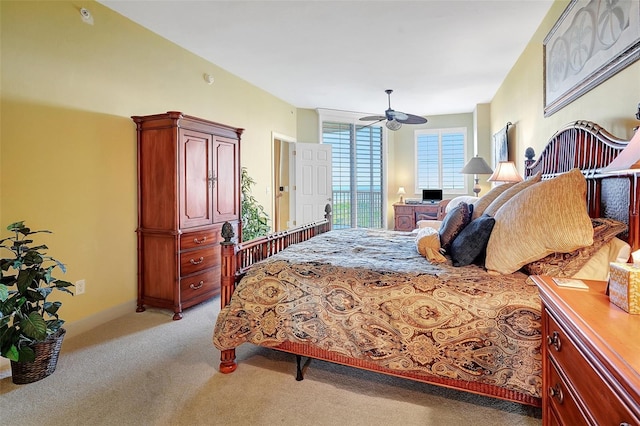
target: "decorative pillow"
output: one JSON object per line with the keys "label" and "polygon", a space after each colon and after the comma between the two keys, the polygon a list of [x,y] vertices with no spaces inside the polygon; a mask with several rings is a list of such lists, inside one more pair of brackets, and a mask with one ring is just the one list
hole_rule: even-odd
{"label": "decorative pillow", "polygon": [[586,208],[586,180],[579,169],[574,169],[552,179],[540,182],[521,191],[503,205],[494,216],[496,222],[488,244],[485,266],[491,272],[505,274],[513,273],[525,265],[554,252],[566,253],[593,244],[593,227]]}
{"label": "decorative pillow", "polygon": [[416,247],[419,253],[433,263],[438,263],[445,262],[446,258],[440,253],[440,241],[438,231],[430,227],[419,228],[416,237]]}
{"label": "decorative pillow", "polygon": [[448,252],[450,246],[455,237],[471,222],[472,208],[468,203],[461,202],[446,215],[439,229],[441,247],[446,252]]}
{"label": "decorative pillow", "polygon": [[589,246],[580,248],[568,253],[553,253],[541,259],[535,261],[524,266],[524,271],[530,275],[548,275],[558,277],[571,277],[575,274],[605,245],[617,235],[627,230],[627,225],[621,222],[612,219],[604,218],[591,218],[593,229],[593,244]]}
{"label": "decorative pillow", "polygon": [[624,263],[628,262],[631,249],[629,244],[617,238],[614,238],[599,249],[579,271],[571,277],[581,279],[606,281],[609,277],[610,266],[610,262],[617,262]]}
{"label": "decorative pillow", "polygon": [[470,264],[483,255],[485,251],[488,242],[495,223],[495,219],[487,215],[483,215],[479,218],[475,219],[468,224],[452,242],[450,250],[453,266],[465,266]]}
{"label": "decorative pillow", "polygon": [[486,208],[500,195],[505,191],[515,185],[517,183],[506,183],[501,185],[493,187],[488,193],[478,199],[474,204],[474,209],[472,219],[475,219],[481,216]]}
{"label": "decorative pillow", "polygon": [[523,181],[517,183],[503,192],[484,210],[483,214],[487,214],[493,217],[501,206],[505,204],[511,198],[521,191],[541,181],[541,172],[538,172],[537,174]]}

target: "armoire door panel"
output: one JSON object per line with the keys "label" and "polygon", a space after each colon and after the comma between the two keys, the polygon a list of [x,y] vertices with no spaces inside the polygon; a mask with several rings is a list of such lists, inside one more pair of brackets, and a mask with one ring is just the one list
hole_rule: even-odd
{"label": "armoire door panel", "polygon": [[212,186],[210,178],[213,174],[211,160],[212,135],[184,131],[181,136],[181,153],[183,160],[179,162],[183,167],[181,175],[180,189],[181,205],[181,227],[186,228],[207,225],[212,223]]}
{"label": "armoire door panel", "polygon": [[216,174],[216,184],[214,190],[215,197],[214,208],[214,222],[220,222],[230,220],[236,220],[239,216],[239,208],[237,195],[239,192],[238,184],[239,168],[237,153],[236,143],[231,140],[227,140],[222,138],[217,138],[214,142],[214,149],[215,153],[214,157]]}

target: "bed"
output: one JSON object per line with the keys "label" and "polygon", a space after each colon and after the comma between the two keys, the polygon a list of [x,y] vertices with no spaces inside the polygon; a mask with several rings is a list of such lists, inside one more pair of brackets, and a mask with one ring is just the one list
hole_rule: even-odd
{"label": "bed", "polygon": [[300,360],[304,356],[540,407],[542,373],[540,303],[536,286],[528,278],[528,274],[564,274],[575,276],[596,264],[608,266],[614,241],[627,241],[626,249],[638,249],[638,175],[632,172],[601,172],[628,144],[591,122],[577,121],[556,132],[536,161],[526,164],[525,181],[490,191],[470,206],[465,202],[450,210],[438,235],[438,249],[446,247],[447,256],[441,261],[432,260],[421,248],[416,233],[371,229],[332,230],[329,206],[324,220],[241,244],[233,243],[233,229],[228,223],[223,229],[221,287],[221,308],[212,340],[221,353],[220,372],[231,373],[236,369],[235,347],[247,342],[297,355],[297,379],[302,379]]}

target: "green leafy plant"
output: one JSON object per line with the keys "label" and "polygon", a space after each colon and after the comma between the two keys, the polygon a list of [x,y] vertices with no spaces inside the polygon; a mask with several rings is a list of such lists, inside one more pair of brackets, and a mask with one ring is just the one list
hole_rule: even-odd
{"label": "green leafy plant", "polygon": [[256,183],[248,174],[246,167],[243,167],[241,173],[241,206],[242,238],[243,241],[248,241],[258,237],[263,236],[269,233],[271,229],[269,223],[269,218],[264,208],[251,193],[251,188]]}
{"label": "green leafy plant", "polygon": [[32,231],[23,221],[10,224],[7,228],[14,235],[0,240],[0,248],[11,252],[11,257],[0,258],[0,355],[15,362],[29,362],[35,360],[35,354],[30,345],[45,340],[48,336],[57,332],[65,322],[58,317],[58,311],[62,303],[58,301],[51,302],[47,300],[54,289],[74,295],[69,289],[74,284],[56,278],[52,275],[55,268],[59,268],[64,273],[67,269],[62,263],[46,254],[47,245],[33,245],[32,235],[40,233],[52,233],[46,230]]}

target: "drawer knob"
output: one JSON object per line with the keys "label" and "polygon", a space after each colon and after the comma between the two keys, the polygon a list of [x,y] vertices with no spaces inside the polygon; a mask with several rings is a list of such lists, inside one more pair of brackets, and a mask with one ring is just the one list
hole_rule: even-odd
{"label": "drawer knob", "polygon": [[207,238],[206,236],[201,239],[195,238],[193,239],[194,243],[199,244],[204,244],[202,243],[206,242]]}
{"label": "drawer knob", "polygon": [[559,352],[561,349],[562,344],[561,343],[560,337],[557,331],[554,331],[551,336],[547,336],[547,342],[548,346],[552,346],[556,349],[555,350]]}
{"label": "drawer knob", "polygon": [[199,289],[203,286],[204,282],[203,279],[196,284],[191,283],[189,287],[194,290],[198,290]]}
{"label": "drawer knob", "polygon": [[195,265],[199,264],[203,262],[204,258],[201,256],[198,260],[190,259],[190,263],[194,265]]}
{"label": "drawer knob", "polygon": [[559,404],[562,404],[564,399],[564,395],[560,386],[560,384],[557,384],[553,387],[549,387],[549,394],[552,398],[556,398]]}

